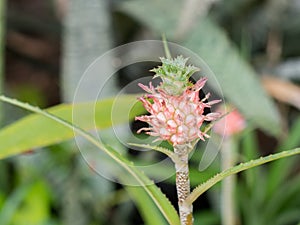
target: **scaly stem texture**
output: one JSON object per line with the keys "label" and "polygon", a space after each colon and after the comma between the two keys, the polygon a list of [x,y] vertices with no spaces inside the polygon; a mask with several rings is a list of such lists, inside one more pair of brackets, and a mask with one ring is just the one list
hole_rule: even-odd
{"label": "scaly stem texture", "polygon": [[181,225],[192,225],[193,223],[193,218],[192,211],[193,213],[193,208],[191,204],[189,205],[185,204],[186,199],[190,193],[189,167],[188,166],[188,157],[190,150],[188,145],[177,145],[175,146],[174,147],[174,151],[176,155],[177,155],[179,160],[175,163],[176,175],[176,185],[178,200],[179,211],[180,217]]}

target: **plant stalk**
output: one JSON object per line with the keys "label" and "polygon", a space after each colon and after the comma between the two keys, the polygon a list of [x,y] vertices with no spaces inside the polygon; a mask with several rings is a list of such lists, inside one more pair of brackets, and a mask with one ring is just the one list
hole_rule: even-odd
{"label": "plant stalk", "polygon": [[176,155],[177,155],[179,160],[175,162],[176,176],[176,186],[178,199],[179,213],[180,217],[181,225],[192,225],[193,223],[193,209],[192,204],[186,204],[186,198],[189,196],[190,192],[190,182],[189,175],[188,158],[190,150],[190,149],[189,145],[177,145],[175,146],[174,147],[174,151]]}
{"label": "plant stalk", "polygon": [[[223,180],[221,190],[221,212],[222,224],[225,225],[236,225],[237,223],[237,219],[235,203],[235,199],[234,195],[236,183],[236,177],[237,176],[233,175]],[[236,158],[235,139],[234,141],[232,137],[228,137],[224,139],[224,141],[221,152],[221,157],[222,171],[223,171],[230,168],[234,166],[236,162]]]}

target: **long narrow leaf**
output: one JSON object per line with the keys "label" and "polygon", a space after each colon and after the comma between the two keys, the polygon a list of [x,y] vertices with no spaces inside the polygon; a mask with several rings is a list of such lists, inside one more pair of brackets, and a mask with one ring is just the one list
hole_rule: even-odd
{"label": "long narrow leaf", "polygon": [[114,161],[130,174],[133,179],[145,190],[160,210],[168,222],[172,225],[179,225],[180,223],[178,215],[175,209],[166,197],[151,180],[140,171],[133,167],[132,163],[112,149],[108,149],[105,145],[100,142],[93,136],[89,133],[77,126],[52,114],[42,110],[37,107],[34,107],[28,104],[17,101],[18,100],[8,98],[4,96],[0,96],[0,100],[11,104],[28,110],[39,114],[44,116],[52,120],[52,122],[56,122],[80,135],[94,145],[104,152]]}
{"label": "long narrow leaf", "polygon": [[214,185],[219,182],[225,178],[229,176],[240,172],[266,163],[280,159],[298,154],[300,154],[300,148],[296,148],[296,149],[285,151],[264,157],[244,163],[242,163],[238,165],[228,169],[216,175],[204,183],[195,188],[186,201],[191,204],[192,203],[202,194]]}
{"label": "long narrow leaf", "polygon": [[[0,130],[0,159],[14,155],[34,148],[46,146],[64,141],[74,137],[74,131],[58,123],[53,123],[53,121],[39,114],[31,114],[8,126]],[[76,116],[80,118],[80,124],[76,124],[86,130],[95,128],[104,129],[112,126],[111,116],[114,104],[114,97],[96,102],[90,102],[73,104],[63,104],[47,109],[48,112],[60,117],[69,122],[72,122],[72,111],[76,111]],[[123,112],[122,109],[126,109],[122,105],[118,107],[119,111],[118,116],[114,120],[115,125],[127,122],[135,117],[134,116],[144,112],[142,105],[138,103],[132,110],[128,116],[128,112]],[[124,95],[119,102],[125,106],[129,105],[136,100],[136,95]],[[94,109],[95,110],[88,110],[86,109]],[[96,117],[94,123],[94,117]]]}

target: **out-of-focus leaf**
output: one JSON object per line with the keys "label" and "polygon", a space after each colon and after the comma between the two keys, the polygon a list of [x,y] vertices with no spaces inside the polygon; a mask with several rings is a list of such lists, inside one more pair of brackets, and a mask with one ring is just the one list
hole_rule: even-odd
{"label": "out-of-focus leaf", "polygon": [[[277,191],[284,179],[288,178],[289,175],[293,169],[293,167],[297,165],[298,164],[297,159],[293,158],[289,158],[291,159],[286,159],[276,162],[270,166],[269,174],[267,178],[267,197],[271,199],[276,191]],[[300,135],[299,137],[300,129],[300,116],[294,123],[286,140],[282,143],[281,144],[279,149],[288,149],[298,147],[300,143]]]}
{"label": "out-of-focus leaf", "polygon": [[279,216],[277,220],[272,224],[277,225],[295,224],[300,225],[300,223],[298,223],[300,219],[299,209],[291,209],[280,215]]}
{"label": "out-of-focus leaf", "polygon": [[30,190],[31,186],[32,185],[21,185],[13,192],[5,202],[0,210],[0,217],[1,225],[7,225],[11,224],[11,221],[15,212],[20,205],[22,201]]}
{"label": "out-of-focus leaf", "polygon": [[[3,84],[3,68],[4,56],[3,52],[4,48],[4,30],[5,22],[4,17],[5,19],[4,13],[5,15],[5,8],[6,2],[7,1],[3,0],[1,1],[0,2],[0,19],[1,17],[0,26],[0,93],[2,93]],[[2,106],[0,102],[0,126],[1,124],[3,115],[2,114]]]}
{"label": "out-of-focus leaf", "polygon": [[[275,135],[280,133],[280,122],[279,115],[271,100],[266,94],[261,84],[254,71],[250,66],[239,54],[236,48],[232,46],[224,31],[209,19],[205,18],[200,18],[198,22],[182,41],[182,45],[190,49],[201,57],[208,65],[215,75],[223,93],[227,99],[231,101],[249,120],[259,127]],[[180,17],[180,11],[184,2],[180,1],[155,1],[133,0],[124,2],[119,9],[134,17],[144,24],[156,31],[163,33],[167,33],[167,38],[172,41],[172,32],[168,32],[174,29]],[[207,73],[211,86],[218,92],[218,84],[213,82],[214,78],[211,73]],[[172,6],[172,10],[168,9]]]}
{"label": "out-of-focus leaf", "polygon": [[[0,159],[14,155],[33,148],[41,147],[61,142],[74,137],[74,132],[71,130],[58,123],[54,123],[49,119],[41,115],[36,114],[32,114],[0,130]],[[79,103],[74,105],[66,104],[59,105],[48,109],[47,111],[67,121],[72,122],[72,114],[73,110],[76,110],[76,116],[81,118],[78,125],[87,130],[95,128],[95,126],[99,129],[104,129],[109,127],[112,125],[111,116],[114,102],[114,98],[110,98],[95,102]],[[134,118],[135,115],[140,114],[145,111],[140,103],[139,103],[132,108],[131,112],[123,112],[122,109],[127,109],[130,104],[136,101],[136,95],[123,95],[121,102],[125,107],[119,106],[118,116],[114,118],[113,124],[118,124],[127,122]],[[94,107],[95,111],[85,110]],[[94,123],[94,119],[95,117],[95,125]]]}
{"label": "out-of-focus leaf", "polygon": [[300,93],[300,87],[296,85],[291,82],[269,76],[265,76],[262,80],[263,84],[265,88],[271,96],[272,96],[279,101],[289,104],[299,109],[300,111],[300,97],[299,99]]}
{"label": "out-of-focus leaf", "polygon": [[144,190],[140,187],[127,186],[125,189],[129,194],[137,206],[146,225],[155,225],[159,224],[162,225],[167,224],[161,213],[160,213],[158,209],[154,204],[153,202]]}
{"label": "out-of-focus leaf", "polygon": [[24,225],[39,225],[44,223],[49,219],[50,209],[50,198],[48,190],[47,192],[47,187],[44,182],[39,181],[34,184],[30,189],[30,190],[27,194],[22,205],[19,210],[16,211],[14,216],[13,219],[13,224]]}
{"label": "out-of-focus leaf", "polygon": [[123,11],[129,14],[137,19],[147,26],[165,34],[166,34],[167,39],[175,34],[175,30],[178,22],[181,8],[183,2],[179,0],[163,0],[165,1],[155,0],[150,1],[142,0],[132,0],[130,1],[125,1],[121,4],[119,4],[119,10]]}
{"label": "out-of-focus leaf", "polygon": [[[265,198],[266,192],[266,177],[262,170],[263,168],[258,167],[246,171],[242,174],[245,178],[244,182],[241,182],[237,188],[239,195],[240,202],[242,210],[243,209],[247,211],[244,211],[246,217],[251,221],[255,221],[255,218],[250,218],[252,216],[257,217],[255,213],[259,212],[256,210],[259,205],[263,204]],[[260,154],[257,149],[259,149],[255,132],[251,131],[250,132],[246,132],[242,140],[242,155],[245,161],[252,160],[250,159],[258,158]],[[250,190],[246,192],[245,190]],[[248,200],[243,200],[246,198]],[[276,162],[272,163],[275,164]]]}
{"label": "out-of-focus leaf", "polygon": [[204,225],[215,225],[220,224],[220,219],[218,215],[212,211],[203,211],[199,213],[195,213],[194,217],[195,219],[195,221],[201,221],[201,224]]}
{"label": "out-of-focus leaf", "polygon": [[[252,68],[247,64],[230,43],[225,34],[221,29],[208,19],[203,19],[191,34],[187,38],[184,45],[197,53],[207,63],[214,73],[226,98],[230,100],[250,121],[272,134],[278,134],[280,131],[280,122],[279,115],[272,101],[266,94],[260,82]],[[213,87],[215,83],[211,83]],[[217,86],[213,88],[217,90]]]}
{"label": "out-of-focus leaf", "polygon": [[[300,199],[299,193],[300,187],[300,183],[299,176],[295,176],[297,177],[292,178],[279,186],[278,190],[276,190],[276,192],[270,200],[264,204],[265,208],[263,213],[265,218],[265,223],[269,223],[266,221],[270,221],[274,220],[275,221],[271,224],[275,224],[278,219],[279,216],[280,218],[280,214],[285,211],[289,211],[294,208],[298,208],[299,211],[300,203],[299,205]],[[298,214],[297,220],[300,219],[300,214]]]}

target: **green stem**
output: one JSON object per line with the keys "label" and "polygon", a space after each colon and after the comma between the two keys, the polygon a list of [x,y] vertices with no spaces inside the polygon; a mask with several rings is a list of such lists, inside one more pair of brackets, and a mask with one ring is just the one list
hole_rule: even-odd
{"label": "green stem", "polygon": [[165,53],[166,57],[166,58],[171,59],[171,55],[168,45],[167,40],[165,34],[163,34],[162,37],[164,48]]}

